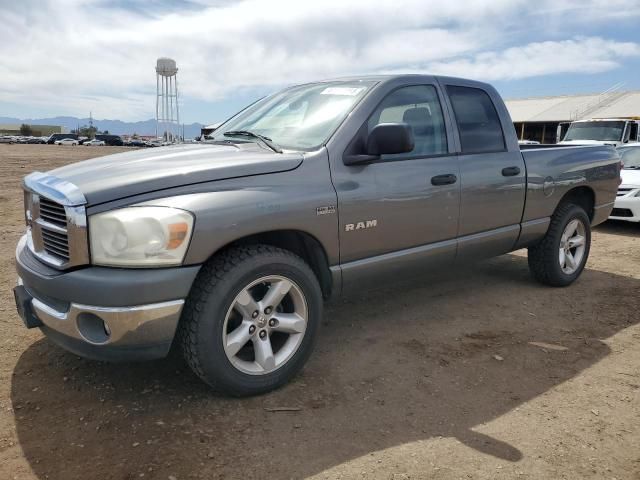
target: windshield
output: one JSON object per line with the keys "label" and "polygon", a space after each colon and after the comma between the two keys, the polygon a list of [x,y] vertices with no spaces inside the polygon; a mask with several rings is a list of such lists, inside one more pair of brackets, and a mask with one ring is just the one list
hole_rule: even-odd
{"label": "windshield", "polygon": [[576,122],[571,124],[564,138],[564,141],[579,140],[610,141],[621,141],[625,125],[625,121],[592,121],[588,122]]}
{"label": "windshield", "polygon": [[228,132],[248,131],[268,138],[278,147],[289,150],[304,150],[308,151],[316,149],[325,143],[349,113],[374,83],[369,81],[340,81],[303,85],[290,88],[270,96],[251,106],[226,122],[206,138],[221,141],[236,141],[241,142],[256,141],[247,136],[223,135]]}
{"label": "windshield", "polygon": [[620,156],[624,165],[623,169],[640,169],[640,147],[628,147],[616,149]]}

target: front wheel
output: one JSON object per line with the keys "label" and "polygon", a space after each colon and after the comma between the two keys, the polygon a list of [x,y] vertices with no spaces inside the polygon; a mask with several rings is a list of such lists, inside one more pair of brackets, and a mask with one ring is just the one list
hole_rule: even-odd
{"label": "front wheel", "polygon": [[537,244],[528,249],[528,262],[530,270],[536,280],[544,284],[557,287],[567,286],[574,282],[581,274],[586,264],[590,250],[591,238],[591,229],[590,220],[583,208],[573,204],[566,204],[559,207],[552,217],[550,226],[544,238]]}
{"label": "front wheel", "polygon": [[285,384],[303,367],[312,350],[316,332],[322,316],[322,293],[312,269],[300,258],[291,252],[267,245],[256,245],[233,248],[215,257],[204,265],[195,282],[186,304],[179,332],[182,350],[188,364],[199,377],[215,389],[231,395],[242,396],[264,393]]}

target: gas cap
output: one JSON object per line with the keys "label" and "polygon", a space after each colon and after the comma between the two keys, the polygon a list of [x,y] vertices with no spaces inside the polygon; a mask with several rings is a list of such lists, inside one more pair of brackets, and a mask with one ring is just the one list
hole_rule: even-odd
{"label": "gas cap", "polygon": [[545,178],[543,185],[543,192],[546,197],[547,197],[551,196],[554,192],[555,188],[555,184],[553,178],[549,176]]}

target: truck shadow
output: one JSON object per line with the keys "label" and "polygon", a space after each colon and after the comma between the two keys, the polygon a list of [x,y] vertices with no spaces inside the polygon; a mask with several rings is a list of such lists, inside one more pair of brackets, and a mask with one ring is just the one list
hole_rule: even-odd
{"label": "truck shadow", "polygon": [[[392,446],[441,437],[453,437],[473,449],[513,463],[523,458],[519,446],[474,430],[575,376],[611,353],[603,340],[640,320],[632,314],[640,308],[640,297],[623,294],[640,288],[639,280],[590,270],[570,289],[548,289],[529,280],[525,258],[508,255],[465,269],[450,270],[411,288],[403,285],[328,304],[317,348],[304,372],[285,388],[257,398],[231,399],[214,395],[176,359],[140,364],[114,365],[82,360],[40,339],[23,352],[14,370],[11,393],[19,444],[38,479],[133,478],[195,478],[301,478]],[[567,351],[547,351],[529,344],[534,340],[567,346]],[[607,309],[616,303],[621,306],[616,312]]]}

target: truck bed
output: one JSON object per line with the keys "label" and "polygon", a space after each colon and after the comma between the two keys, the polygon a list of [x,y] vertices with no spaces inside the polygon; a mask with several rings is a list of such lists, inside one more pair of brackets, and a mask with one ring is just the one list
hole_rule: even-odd
{"label": "truck bed", "polygon": [[[533,145],[521,147],[527,170],[527,194],[523,218],[524,222],[551,216],[559,201],[568,191],[577,187],[583,187],[593,193],[594,200],[594,217],[599,208],[612,208],[611,200],[615,198],[617,192],[620,164],[612,160],[619,158],[617,153],[612,146],[578,146]],[[608,218],[608,213],[602,218],[592,218],[595,224]]]}

